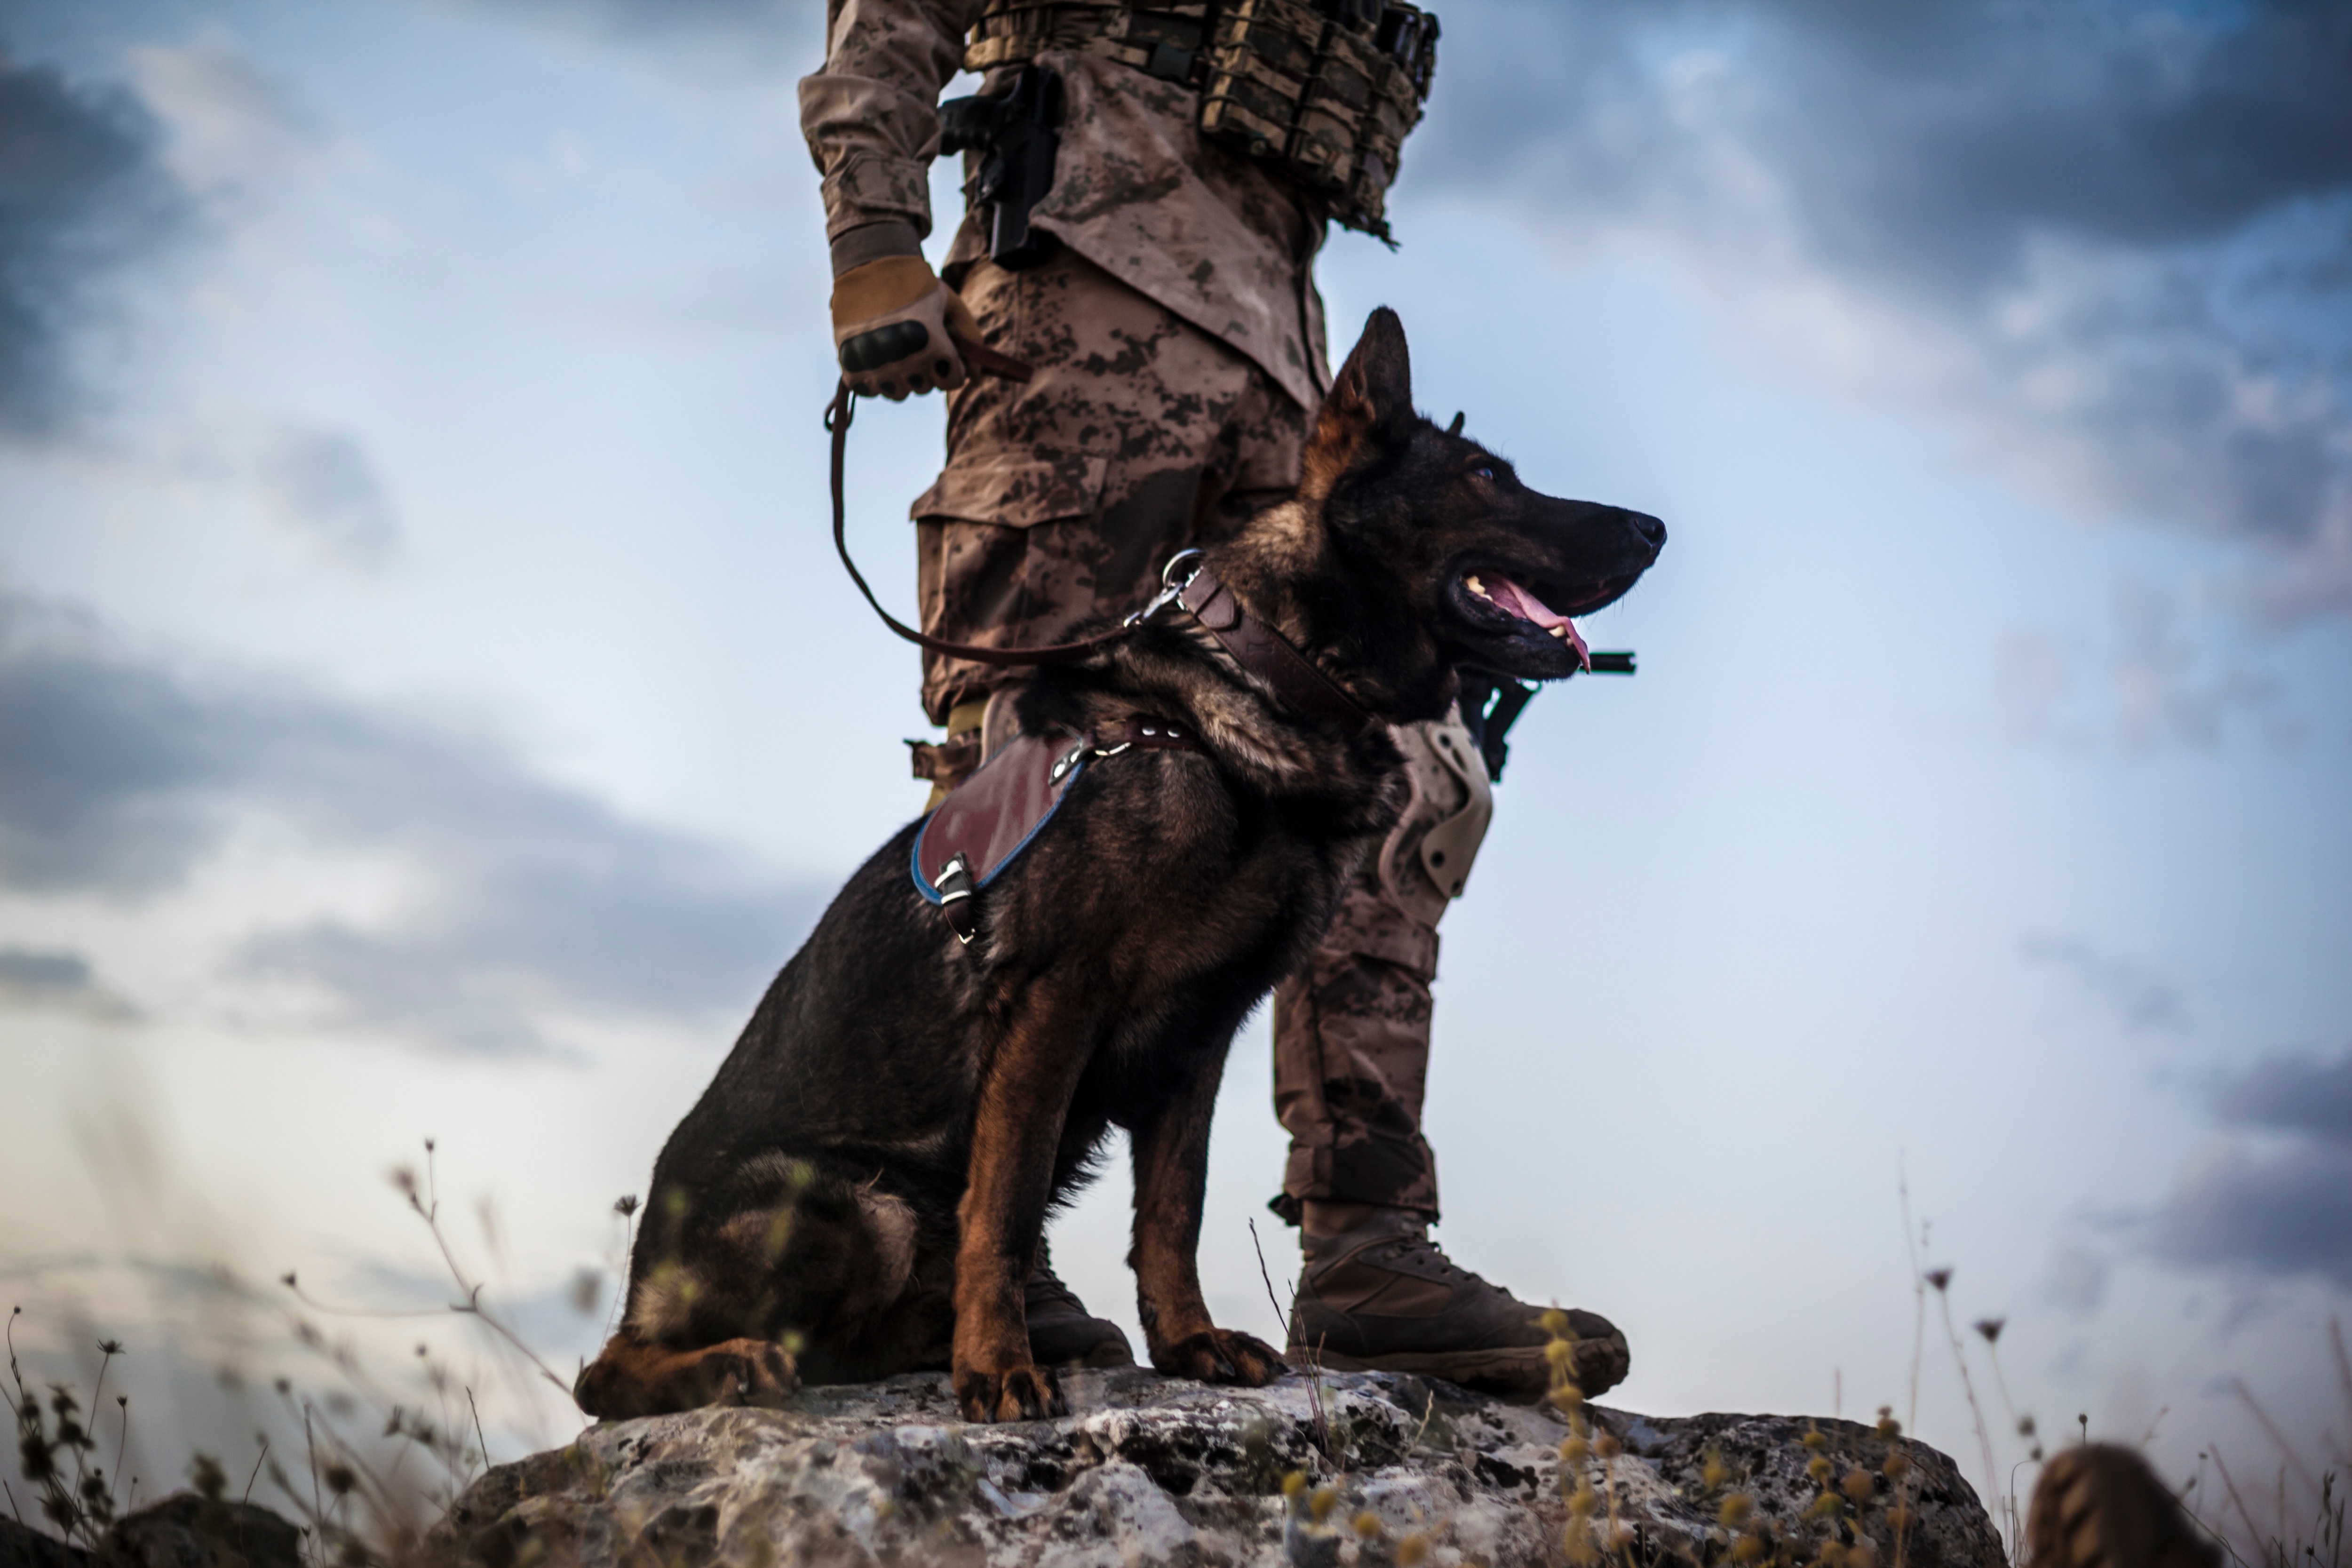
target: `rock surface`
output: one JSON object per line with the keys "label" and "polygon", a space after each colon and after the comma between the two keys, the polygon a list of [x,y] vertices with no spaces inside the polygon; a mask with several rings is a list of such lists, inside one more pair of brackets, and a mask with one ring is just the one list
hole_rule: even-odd
{"label": "rock surface", "polygon": [[[489,1471],[464,1494],[436,1531],[435,1553],[499,1568],[528,1563],[930,1563],[1093,1568],[1097,1564],[1528,1564],[1594,1561],[1591,1547],[1614,1541],[1622,1563],[1822,1563],[1830,1568],[2000,1568],[2005,1557],[1990,1521],[1947,1457],[1850,1422],[1717,1415],[1671,1420],[1592,1407],[1591,1455],[1575,1464],[1560,1457],[1570,1426],[1550,1409],[1507,1406],[1442,1383],[1385,1373],[1291,1376],[1261,1391],[1218,1388],[1128,1370],[1063,1375],[1073,1415],[1056,1420],[984,1426],[960,1422],[943,1376],[918,1373],[875,1384],[804,1390],[786,1411],[717,1409],[593,1426],[573,1446]],[[1806,1467],[1818,1455],[1829,1461],[1828,1484],[1862,1500],[1827,1505]]]}
{"label": "rock surface", "polygon": [[206,1503],[193,1493],[182,1492],[121,1518],[109,1529],[95,1553],[9,1519],[0,1519],[0,1568],[304,1568],[301,1531],[267,1508],[245,1502]]}

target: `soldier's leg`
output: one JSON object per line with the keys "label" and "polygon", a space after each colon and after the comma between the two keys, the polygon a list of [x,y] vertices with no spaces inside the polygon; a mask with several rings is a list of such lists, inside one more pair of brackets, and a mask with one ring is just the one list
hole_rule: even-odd
{"label": "soldier's leg", "polygon": [[[1277,990],[1276,1005],[1276,1111],[1293,1140],[1277,1210],[1301,1225],[1307,1267],[1292,1312],[1291,1352],[1333,1366],[1417,1372],[1521,1394],[1540,1394],[1551,1381],[1541,1310],[1451,1263],[1425,1235],[1439,1208],[1434,1157],[1421,1131],[1440,919],[1465,886],[1492,808],[1485,766],[1459,718],[1398,730],[1412,792],[1404,816],[1353,885],[1331,931],[1306,970]],[[1566,1333],[1575,1343],[1570,1374],[1588,1394],[1621,1381],[1630,1361],[1622,1335],[1596,1314],[1569,1311]]]}
{"label": "soldier's leg", "polygon": [[[1277,393],[1250,361],[1066,248],[1042,266],[1013,273],[982,261],[964,277],[961,291],[994,347],[1036,367],[1028,384],[978,377],[950,397],[947,464],[937,483],[916,502],[919,596],[925,630],[952,641],[1017,647],[1066,640],[1082,624],[1124,614],[1146,600],[1170,554],[1233,525],[1235,494],[1277,499],[1294,483],[1307,416]],[[950,786],[980,763],[992,724],[989,699],[1020,679],[1018,672],[926,653],[923,703],[933,722],[948,725],[947,741],[917,749],[916,773]]]}

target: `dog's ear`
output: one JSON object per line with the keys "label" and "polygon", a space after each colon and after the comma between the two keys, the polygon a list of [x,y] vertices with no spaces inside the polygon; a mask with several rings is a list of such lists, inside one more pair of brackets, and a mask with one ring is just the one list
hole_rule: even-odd
{"label": "dog's ear", "polygon": [[1369,442],[1379,437],[1401,437],[1413,418],[1409,353],[1402,326],[1395,312],[1383,306],[1374,310],[1321,407],[1303,461],[1302,493],[1326,495]]}

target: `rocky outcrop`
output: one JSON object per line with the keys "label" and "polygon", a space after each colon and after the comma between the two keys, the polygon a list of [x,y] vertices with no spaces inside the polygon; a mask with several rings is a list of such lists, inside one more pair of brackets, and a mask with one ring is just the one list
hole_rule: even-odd
{"label": "rocky outcrop", "polygon": [[0,1568],[304,1568],[301,1531],[268,1509],[245,1502],[210,1501],[184,1491],[121,1518],[105,1532],[95,1552],[34,1530],[16,1521],[0,1517]]}
{"label": "rocky outcrop", "polygon": [[1581,1447],[1556,1412],[1499,1404],[1444,1384],[1385,1373],[1291,1376],[1262,1391],[1217,1388],[1127,1370],[1064,1374],[1069,1417],[991,1426],[960,1422],[943,1376],[919,1373],[870,1385],[804,1390],[788,1411],[723,1409],[597,1426],[572,1446],[489,1471],[459,1499],[436,1532],[435,1554],[499,1568],[526,1563],[933,1563],[1077,1568],[1129,1563],[1339,1565],[1591,1563],[1822,1563],[1830,1568],[2000,1568],[2003,1549],[1978,1499],[1946,1456],[1850,1422],[1721,1415],[1667,1420],[1591,1407]]}

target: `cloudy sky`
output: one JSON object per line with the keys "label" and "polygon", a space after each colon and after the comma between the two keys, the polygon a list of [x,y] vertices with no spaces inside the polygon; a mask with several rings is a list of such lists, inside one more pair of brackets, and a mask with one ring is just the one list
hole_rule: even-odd
{"label": "cloudy sky", "polygon": [[[2352,14],[2327,5],[1460,0],[1392,206],[1402,250],[1336,236],[1320,275],[1335,324],[1391,303],[1414,340],[1417,392],[1550,489],[1654,510],[1675,537],[1650,582],[1586,634],[1641,652],[1641,677],[1549,691],[1524,718],[1471,896],[1448,918],[1430,1112],[1455,1257],[1523,1293],[1608,1311],[1636,1347],[1623,1404],[1657,1411],[1908,1407],[1916,1321],[1899,1184],[1961,1321],[2000,1314],[2009,1392],[2044,1426],[2141,1436],[2184,1479],[2208,1444],[2264,1478],[2279,1460],[2234,1390],[2241,1378],[2313,1457],[2347,1442],[2326,1328],[2352,1287]],[[791,94],[820,47],[814,5],[531,0],[0,0],[0,1270],[41,1373],[89,1377],[96,1331],[122,1336],[148,1470],[170,1476],[189,1442],[250,1456],[263,1375],[339,1381],[292,1333],[278,1274],[339,1306],[405,1310],[446,1300],[431,1241],[383,1180],[435,1137],[452,1242],[562,1367],[593,1347],[604,1310],[565,1303],[615,1247],[613,1215],[838,879],[921,804],[898,741],[922,732],[912,658],[856,607],[824,540],[819,408],[830,389],[821,214]],[[1239,1043],[1219,1124],[1203,1273],[1228,1319],[1268,1332],[1249,1217],[1279,1279],[1296,1248],[1261,1207],[1280,1171],[1262,1017]],[[910,582],[905,506],[938,466],[937,405],[868,412],[853,450],[853,526],[878,582]],[[415,1384],[413,1340],[484,1379],[502,1454],[564,1426],[457,1322],[335,1319],[391,1395]],[[1065,1268],[1095,1306],[1132,1321],[1116,1173],[1060,1229]],[[1932,1314],[1917,1418],[1930,1439],[1973,1457],[1969,1412]]]}

